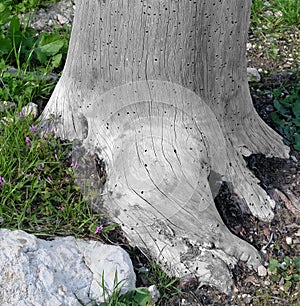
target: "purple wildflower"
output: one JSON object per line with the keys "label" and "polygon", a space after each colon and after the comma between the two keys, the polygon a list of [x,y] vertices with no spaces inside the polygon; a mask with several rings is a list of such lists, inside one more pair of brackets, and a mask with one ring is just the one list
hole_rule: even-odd
{"label": "purple wildflower", "polygon": [[24,107],[19,114],[20,117],[25,117],[26,116]]}
{"label": "purple wildflower", "polygon": [[4,177],[0,176],[0,189],[5,181]]}
{"label": "purple wildflower", "polygon": [[31,139],[27,136],[25,136],[25,141],[28,147],[31,147]]}
{"label": "purple wildflower", "polygon": [[100,225],[99,227],[98,225],[94,233],[95,235],[99,233],[103,230],[103,225]]}
{"label": "purple wildflower", "polygon": [[38,129],[38,127],[32,124],[30,128],[30,132],[32,133],[36,133]]}
{"label": "purple wildflower", "polygon": [[52,183],[53,182],[50,176],[47,176],[46,180],[50,183]]}
{"label": "purple wildflower", "polygon": [[74,169],[76,169],[78,165],[77,161],[73,162],[72,162],[70,166],[71,167]]}
{"label": "purple wildflower", "polygon": [[59,161],[57,153],[55,153],[54,156],[57,162],[58,161]]}
{"label": "purple wildflower", "polygon": [[20,173],[26,177],[24,178],[28,178],[29,176],[29,174],[25,174],[25,172],[23,171]]}
{"label": "purple wildflower", "polygon": [[43,163],[37,167],[37,170],[40,171],[44,168],[44,163]]}

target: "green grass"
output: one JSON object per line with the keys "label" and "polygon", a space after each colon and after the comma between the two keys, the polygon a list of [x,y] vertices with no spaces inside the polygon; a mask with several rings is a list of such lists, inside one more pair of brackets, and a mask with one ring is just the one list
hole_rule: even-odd
{"label": "green grass", "polygon": [[97,225],[99,216],[92,213],[88,205],[80,195],[74,181],[71,163],[67,158],[67,154],[70,149],[70,143],[60,143],[50,131],[40,138],[36,127],[31,117],[18,117],[7,113],[0,126],[0,141],[1,145],[0,166],[0,172],[4,182],[0,190],[0,214],[2,221],[1,227],[13,229],[20,229],[41,235],[92,235],[93,225]]}
{"label": "green grass", "polygon": [[282,134],[285,140],[286,144],[293,145],[294,149],[300,151],[300,82],[289,92],[291,93],[287,96],[282,96],[283,88],[278,88],[273,90],[272,92],[274,96],[274,104],[275,110],[272,114],[272,119],[279,132]]}
{"label": "green grass", "polygon": [[262,30],[268,33],[280,33],[280,31],[292,28],[297,28],[300,24],[300,4],[298,0],[271,0],[267,1],[261,0],[253,0],[252,4],[251,17],[251,27],[254,31],[258,30],[261,34]]}
{"label": "green grass", "polygon": [[27,12],[31,10],[36,10],[40,8],[49,4],[58,2],[60,0],[12,0],[11,4],[14,15],[15,14]]}

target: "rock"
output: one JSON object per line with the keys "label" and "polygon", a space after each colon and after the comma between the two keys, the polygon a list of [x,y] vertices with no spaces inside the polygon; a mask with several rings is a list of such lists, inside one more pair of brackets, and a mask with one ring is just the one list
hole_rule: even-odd
{"label": "rock", "polygon": [[[49,5],[44,8],[39,10],[40,11],[34,12],[34,16],[25,16],[26,20],[31,20],[30,26],[39,31],[46,31],[51,30],[51,27],[56,26],[60,26],[64,24],[71,25],[74,15],[75,1],[71,0],[63,0],[56,3]],[[32,15],[32,12],[28,13]]]}
{"label": "rock", "polygon": [[20,116],[26,117],[30,115],[34,115],[33,116],[35,119],[38,115],[38,105],[34,103],[31,102],[29,103],[25,106],[22,109],[20,113]]}
{"label": "rock", "polygon": [[157,285],[150,285],[152,286],[148,287],[148,291],[149,291],[151,298],[151,306],[153,303],[153,305],[158,301],[161,296],[161,295],[159,291],[156,286]]}
{"label": "rock", "polygon": [[118,280],[122,285],[122,293],[134,289],[136,278],[132,264],[128,254],[120,247],[107,245],[94,241],[88,241],[77,239],[73,237],[56,238],[52,240],[43,240],[22,231],[12,231],[5,229],[0,229],[0,268],[1,272],[0,283],[0,305],[5,306],[42,305],[47,306],[70,305],[75,306],[91,304],[91,301],[98,303],[103,302],[102,274],[104,278],[105,293],[110,294],[114,286],[115,272]]}
{"label": "rock", "polygon": [[256,68],[252,68],[248,67],[247,70],[248,82],[260,82],[261,78],[261,77],[257,69]]}
{"label": "rock", "polygon": [[293,241],[291,237],[286,237],[286,242],[288,245],[292,245],[293,243]]}
{"label": "rock", "polygon": [[261,277],[265,277],[267,274],[267,269],[262,265],[261,264],[258,268],[258,272],[257,270],[259,276]]}
{"label": "rock", "polygon": [[267,17],[271,17],[274,16],[273,12],[268,10],[269,11],[265,11],[264,13]]}

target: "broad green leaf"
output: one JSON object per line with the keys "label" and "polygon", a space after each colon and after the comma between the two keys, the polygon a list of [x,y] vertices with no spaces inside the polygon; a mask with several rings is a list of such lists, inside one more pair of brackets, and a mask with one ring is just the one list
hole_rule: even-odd
{"label": "broad green leaf", "polygon": [[300,119],[300,98],[299,100],[295,102],[292,108],[293,113],[296,117],[296,118]]}
{"label": "broad green leaf", "polygon": [[289,291],[290,287],[291,289],[292,283],[291,281],[286,281],[283,287],[284,287],[284,289],[286,292]]}
{"label": "broad green leaf", "polygon": [[285,265],[286,263],[285,268],[288,268],[290,265],[291,261],[289,257],[287,256],[285,256],[284,261]]}
{"label": "broad green leaf", "polygon": [[9,21],[11,13],[9,7],[10,1],[6,1],[6,2],[3,3],[2,1],[0,4],[0,25],[4,25],[5,24]]}
{"label": "broad green leaf", "polygon": [[300,118],[296,118],[291,121],[298,127],[300,127]]}
{"label": "broad green leaf", "polygon": [[271,272],[276,272],[277,270],[278,267],[279,269],[280,265],[280,264],[278,260],[274,259],[270,259],[269,266],[270,267],[268,267]]}
{"label": "broad green leaf", "polygon": [[282,115],[285,115],[286,111],[287,111],[277,99],[275,99],[274,102],[274,106],[278,112]]}
{"label": "broad green leaf", "polygon": [[[300,256],[298,256],[293,259],[293,263],[295,267],[299,272],[300,270]],[[300,137],[298,134],[299,138],[299,146],[300,144]]]}
{"label": "broad green leaf", "polygon": [[300,134],[296,134],[294,137],[295,142],[295,146],[298,145],[299,147],[300,143]]}
{"label": "broad green leaf", "polygon": [[5,11],[6,7],[3,3],[0,3],[0,13],[3,13]]}
{"label": "broad green leaf", "polygon": [[40,51],[41,52],[45,54],[47,56],[52,56],[58,53],[59,51],[63,46],[63,41],[61,40],[57,40],[55,41],[54,41],[38,47]]}
{"label": "broad green leaf", "polygon": [[18,17],[16,16],[14,16],[11,20],[8,33],[9,35],[9,36],[13,37],[13,36],[21,34],[20,33],[20,22]]}
{"label": "broad green leaf", "polygon": [[137,305],[144,306],[150,305],[149,304],[151,300],[150,295],[148,291],[148,290],[143,291],[145,292],[138,292],[136,288],[136,294],[134,298],[134,302],[138,303],[137,304]]}
{"label": "broad green leaf", "polygon": [[59,67],[62,61],[62,54],[60,53],[58,54],[57,54],[54,56],[53,57],[51,62],[52,66],[52,67],[57,68]]}
{"label": "broad green leaf", "polygon": [[0,55],[3,54],[7,54],[11,52],[12,48],[12,44],[10,39],[8,38],[0,38]]}
{"label": "broad green leaf", "polygon": [[36,50],[35,48],[35,55],[37,59],[38,59],[41,64],[46,64],[47,60],[47,56],[37,48]]}
{"label": "broad green leaf", "polygon": [[283,122],[279,117],[278,113],[276,112],[272,112],[271,115],[272,121],[278,126],[282,126],[284,123]]}

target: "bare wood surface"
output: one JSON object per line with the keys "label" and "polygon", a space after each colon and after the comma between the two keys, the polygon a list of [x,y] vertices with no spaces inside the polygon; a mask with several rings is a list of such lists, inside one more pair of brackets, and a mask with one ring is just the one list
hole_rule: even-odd
{"label": "bare wood surface", "polygon": [[[260,263],[260,256],[254,248],[229,232],[217,212],[213,199],[220,180],[228,181],[242,201],[246,203],[253,214],[263,220],[271,220],[274,201],[257,185],[258,181],[246,167],[242,156],[260,152],[268,155],[286,157],[289,151],[282,143],[281,138],[260,119],[253,108],[247,82],[245,53],[251,1],[186,1],[149,0],[145,1],[118,1],[78,0],[67,61],[63,74],[43,114],[45,119],[54,114],[54,122],[58,135],[66,138],[82,140],[85,148],[96,152],[106,163],[108,177],[105,186],[103,207],[97,202],[95,209],[105,208],[116,222],[120,223],[131,243],[144,249],[157,259],[169,273],[179,276],[194,272],[202,282],[213,285],[227,292],[232,284],[230,268],[240,259],[248,262],[249,266],[257,268]],[[78,181],[88,197],[98,190],[90,186],[90,177],[79,171]]]}

